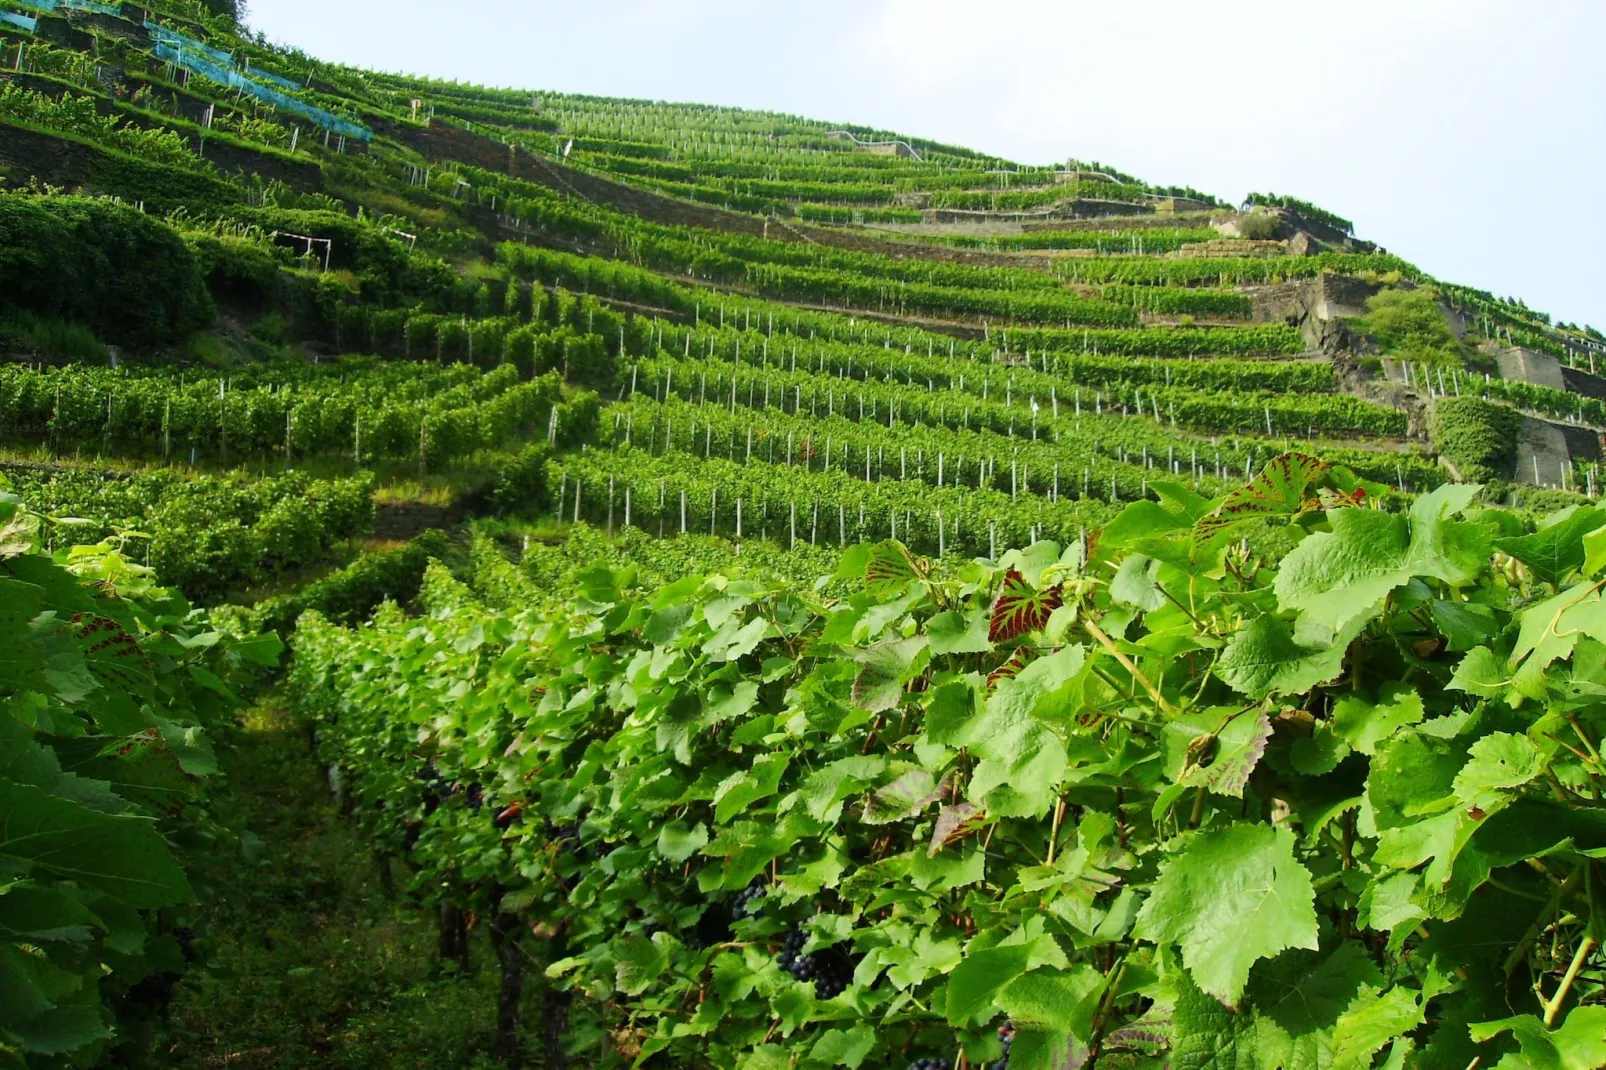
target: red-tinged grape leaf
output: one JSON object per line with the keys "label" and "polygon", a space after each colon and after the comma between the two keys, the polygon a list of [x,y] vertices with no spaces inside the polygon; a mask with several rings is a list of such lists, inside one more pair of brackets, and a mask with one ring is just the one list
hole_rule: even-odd
{"label": "red-tinged grape leaf", "polygon": [[1278,518],[1289,520],[1321,508],[1321,502],[1315,493],[1316,485],[1331,467],[1328,463],[1303,454],[1288,453],[1272,459],[1258,475],[1246,485],[1234,491],[1209,515],[1200,519],[1194,526],[1195,542],[1204,542],[1242,521],[1264,518]]}
{"label": "red-tinged grape leaf", "polygon": [[853,682],[852,695],[854,703],[872,712],[880,712],[896,707],[901,700],[907,682],[922,669],[929,660],[929,640],[924,635],[868,647],[858,652],[861,667]]}
{"label": "red-tinged grape leaf", "polygon": [[937,818],[928,850],[928,857],[935,857],[947,845],[973,834],[986,819],[986,812],[968,801],[942,807]]}
{"label": "red-tinged grape leaf", "polygon": [[1015,677],[1028,663],[1031,659],[1031,653],[1029,648],[1023,646],[1016,649],[1009,658],[990,673],[987,678],[986,685],[988,692],[992,691],[1003,680]]}
{"label": "red-tinged grape leaf", "polygon": [[1163,734],[1167,775],[1179,784],[1204,787],[1218,794],[1240,797],[1249,777],[1262,758],[1272,734],[1271,721],[1264,709],[1242,711],[1217,707],[1194,713],[1180,715],[1167,724]]}
{"label": "red-tinged grape leaf", "polygon": [[1006,573],[1000,593],[992,608],[988,638],[992,643],[1008,642],[1045,626],[1052,612],[1063,604],[1062,589],[1058,585],[1041,591],[1034,591],[1018,570],[1011,569]]}
{"label": "red-tinged grape leaf", "polygon": [[924,579],[927,573],[921,562],[917,562],[902,543],[895,540],[887,540],[868,547],[868,559],[865,565],[863,578],[867,592],[878,595],[887,595],[900,590],[912,581]]}
{"label": "red-tinged grape leaf", "polygon": [[107,616],[80,612],[72,617],[71,633],[89,669],[104,686],[113,691],[124,691],[139,697],[149,697],[153,692],[154,681],[149,657],[139,645],[137,639],[117,621]]}
{"label": "red-tinged grape leaf", "polygon": [[938,783],[932,772],[916,767],[903,773],[892,781],[878,789],[866,800],[863,816],[864,823],[874,825],[885,824],[910,818],[922,812],[932,803],[942,798],[949,782]]}

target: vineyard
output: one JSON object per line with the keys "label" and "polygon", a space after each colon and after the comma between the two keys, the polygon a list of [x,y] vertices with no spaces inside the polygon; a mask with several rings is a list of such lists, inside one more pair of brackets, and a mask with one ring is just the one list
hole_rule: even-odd
{"label": "vineyard", "polygon": [[1606,932],[1602,932],[1606,510],[1600,505],[1606,337],[1476,288],[1439,280],[1361,237],[1349,218],[1285,193],[1224,198],[1073,159],[1031,166],[900,133],[758,111],[475,86],[337,66],[245,32],[227,3],[0,0],[0,921],[0,1067],[394,1066],[964,1070],[1590,1068],[1606,1065]]}

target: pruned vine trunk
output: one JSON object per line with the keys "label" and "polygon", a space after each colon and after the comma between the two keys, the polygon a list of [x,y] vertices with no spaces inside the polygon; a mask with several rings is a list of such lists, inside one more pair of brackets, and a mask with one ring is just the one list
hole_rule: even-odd
{"label": "pruned vine trunk", "polygon": [[496,1054],[510,1070],[518,1070],[522,1065],[522,1047],[519,1040],[519,1011],[524,982],[526,953],[524,943],[527,927],[517,914],[498,912],[493,918],[490,929],[491,940],[500,966],[496,1036]]}

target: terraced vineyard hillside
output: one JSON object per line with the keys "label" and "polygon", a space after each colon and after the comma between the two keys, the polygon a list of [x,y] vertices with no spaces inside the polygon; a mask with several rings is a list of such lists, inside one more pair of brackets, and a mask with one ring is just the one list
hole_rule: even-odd
{"label": "terraced vineyard hillside", "polygon": [[[43,1067],[125,1060],[172,1024],[175,983],[210,970],[182,860],[217,833],[200,788],[216,769],[196,734],[262,687],[287,697],[385,874],[439,925],[442,957],[467,964],[472,931],[488,935],[498,971],[495,1058],[599,1066],[1423,1066],[1603,1065],[1599,918],[1599,624],[1556,622],[1597,602],[1606,337],[1462,283],[1430,278],[1332,213],[1290,196],[1157,187],[1097,161],[1028,166],[905,134],[757,111],[461,85],[344,68],[252,38],[202,4],[0,0],[0,580],[24,608],[0,623],[40,664],[0,676],[0,725],[43,764],[0,770],[0,789],[52,849],[0,843],[1,983],[0,1064]],[[127,599],[104,618],[143,657],[132,680],[49,622],[95,615],[73,574]],[[145,837],[86,877],[79,862],[136,826]],[[271,676],[275,632],[293,640],[289,677]],[[125,883],[161,857],[159,887]],[[167,1050],[220,1059],[191,1035]]]}

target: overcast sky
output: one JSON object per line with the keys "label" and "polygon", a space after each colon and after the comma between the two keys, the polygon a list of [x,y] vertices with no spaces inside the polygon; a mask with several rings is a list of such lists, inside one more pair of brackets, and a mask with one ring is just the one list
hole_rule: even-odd
{"label": "overcast sky", "polygon": [[699,0],[575,3],[503,0],[250,0],[250,25],[321,59],[489,85],[741,106],[874,126],[966,146],[1029,164],[1093,158],[1153,182],[1194,186],[1232,201],[1253,190],[1297,195],[1354,220],[1359,233],[1444,279],[1520,298],[1560,319],[1606,327],[1606,61],[1606,0],[1356,0],[1343,4],[1272,0],[818,0],[794,4]]}

